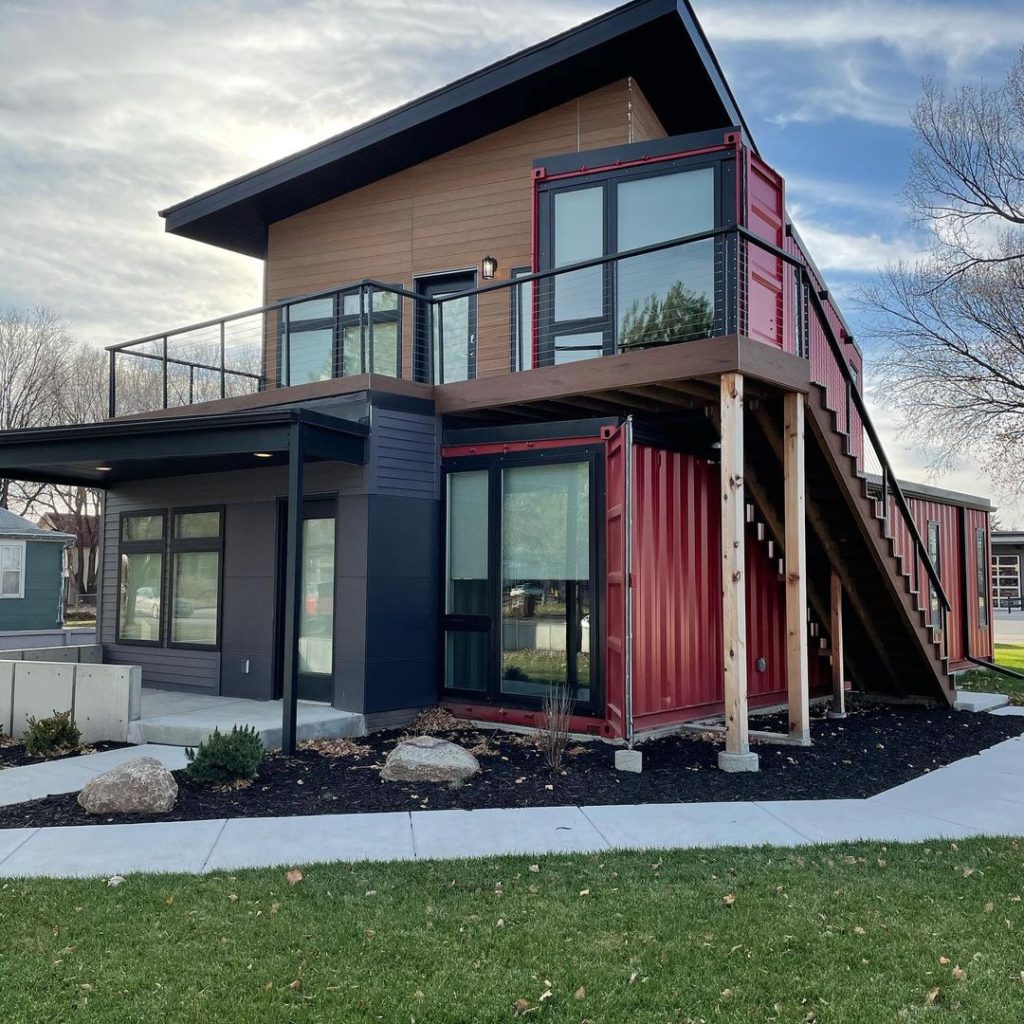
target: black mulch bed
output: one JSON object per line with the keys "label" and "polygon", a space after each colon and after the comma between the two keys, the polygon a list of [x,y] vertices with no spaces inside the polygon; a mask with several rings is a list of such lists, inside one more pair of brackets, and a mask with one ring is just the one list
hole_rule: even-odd
{"label": "black mulch bed", "polygon": [[[127,815],[99,818],[85,814],[72,793],[0,808],[0,827],[71,825],[123,822],[454,808],[479,808],[784,799],[865,798],[1024,732],[1024,718],[929,709],[868,706],[853,711],[846,720],[834,721],[818,716],[811,721],[814,745],[808,748],[757,743],[762,765],[759,773],[726,774],[715,767],[720,742],[702,735],[672,736],[643,744],[643,774],[620,773],[613,768],[614,747],[603,743],[572,744],[562,772],[551,772],[531,738],[471,730],[440,734],[469,748],[487,739],[491,753],[479,755],[483,772],[465,785],[383,783],[378,774],[387,752],[408,733],[397,729],[357,740],[367,750],[360,756],[327,757],[308,749],[293,757],[270,755],[249,787],[221,792],[195,786],[179,771],[180,799],[171,814],[156,816]],[[784,717],[761,717],[754,728],[786,729]]]}
{"label": "black mulch bed", "polygon": [[61,760],[86,754],[122,748],[131,745],[123,742],[111,742],[94,743],[82,748],[68,751],[47,757],[33,756],[28,755],[23,744],[15,743],[0,746],[0,769],[33,764],[39,764],[48,761]]}

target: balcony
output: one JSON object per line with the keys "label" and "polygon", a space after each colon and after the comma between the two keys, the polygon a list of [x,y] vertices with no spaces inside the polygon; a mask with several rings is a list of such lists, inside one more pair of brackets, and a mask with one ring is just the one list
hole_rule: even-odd
{"label": "balcony", "polygon": [[428,295],[391,283],[368,279],[339,288],[268,305],[110,347],[110,417],[151,413],[317,382],[374,375],[436,385],[491,378],[708,339],[744,335],[793,355],[812,358],[808,294],[818,294],[801,254],[778,249],[740,227],[716,229],[536,273],[514,269],[508,279],[469,289],[431,288]]}

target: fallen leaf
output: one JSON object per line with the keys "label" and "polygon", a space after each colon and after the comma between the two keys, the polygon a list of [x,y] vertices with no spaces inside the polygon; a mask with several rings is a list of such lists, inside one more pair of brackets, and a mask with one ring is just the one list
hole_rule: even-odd
{"label": "fallen leaf", "polygon": [[987,913],[991,913],[994,909],[994,902],[990,901],[985,904],[985,908],[984,908]]}
{"label": "fallen leaf", "polygon": [[953,978],[958,981],[966,981],[967,977],[966,971],[959,966],[955,966],[952,971]]}
{"label": "fallen leaf", "polygon": [[724,1001],[731,999],[733,995],[733,991],[729,988],[725,988],[720,994],[720,998]]}
{"label": "fallen leaf", "polygon": [[113,875],[107,879],[107,883],[108,887],[118,887],[126,881],[125,877],[120,875]]}
{"label": "fallen leaf", "polygon": [[530,1007],[530,1003],[527,999],[520,998],[515,1001],[514,1006],[514,1012],[516,1016],[522,1016]]}
{"label": "fallen leaf", "polygon": [[365,893],[365,897],[372,897],[377,895],[377,890],[367,890]]}
{"label": "fallen leaf", "polygon": [[537,874],[540,870],[539,864],[533,864],[529,866],[529,871]]}
{"label": "fallen leaf", "polygon": [[946,965],[950,963],[950,959],[944,956],[940,956],[937,961],[942,965]]}
{"label": "fallen leaf", "polygon": [[501,918],[499,918],[496,923],[496,928],[504,928],[505,924],[504,920]]}
{"label": "fallen leaf", "polygon": [[584,986],[580,986],[574,993],[574,998],[578,1000],[583,1000],[586,995],[586,990]]}
{"label": "fallen leaf", "polygon": [[590,896],[591,892],[590,888],[580,891],[579,896],[583,897]]}
{"label": "fallen leaf", "polygon": [[425,993],[421,990],[417,989],[414,994],[414,999],[421,1000],[425,998]]}
{"label": "fallen leaf", "polygon": [[735,902],[736,898],[735,895],[730,893],[725,895],[722,899],[723,903],[727,906],[732,906]]}
{"label": "fallen leaf", "polygon": [[543,1002],[549,999],[553,996],[551,989],[547,989],[539,996],[539,1002]]}
{"label": "fallen leaf", "polygon": [[291,982],[288,987],[291,990],[296,991],[301,990],[302,984],[301,979],[297,978]]}
{"label": "fallen leaf", "polygon": [[930,990],[926,995],[926,1004],[931,1005],[935,1004],[940,994],[941,990],[938,986]]}
{"label": "fallen leaf", "polygon": [[635,971],[631,973],[629,980],[629,984],[633,984],[639,975],[639,972]]}
{"label": "fallen leaf", "polygon": [[302,872],[297,869],[290,869],[285,876],[288,883],[293,885],[302,881],[304,877]]}
{"label": "fallen leaf", "polygon": [[860,926],[855,926],[854,933],[858,935],[865,935],[866,933],[865,929]]}

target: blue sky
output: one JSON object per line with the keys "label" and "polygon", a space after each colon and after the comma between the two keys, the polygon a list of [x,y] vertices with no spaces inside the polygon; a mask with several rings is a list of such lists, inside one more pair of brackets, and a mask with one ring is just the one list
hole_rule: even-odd
{"label": "blue sky", "polygon": [[[260,264],[165,234],[155,210],[335,133],[613,6],[588,0],[504,0],[500,5],[453,0],[259,0],[253,3],[162,0],[0,0],[0,306],[46,304],[63,312],[77,334],[103,344],[251,306],[260,299]],[[953,87],[983,77],[1000,78],[1024,39],[1024,4],[1017,0],[794,2],[790,0],[695,0],[695,7],[766,159],[786,176],[791,212],[856,330],[859,314],[850,298],[881,264],[916,253],[922,238],[904,219],[899,196],[911,145],[907,115],[926,73]],[[899,444],[892,413],[876,410],[899,471],[923,477],[928,455]],[[989,486],[970,465],[933,482],[986,493]]]}

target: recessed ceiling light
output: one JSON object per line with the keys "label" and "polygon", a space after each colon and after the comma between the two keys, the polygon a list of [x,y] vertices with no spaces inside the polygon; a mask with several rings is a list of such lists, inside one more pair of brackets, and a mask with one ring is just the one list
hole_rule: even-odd
{"label": "recessed ceiling light", "polygon": [[96,471],[103,472],[107,472],[111,470],[111,467],[106,465],[101,465],[94,467]]}
{"label": "recessed ceiling light", "polygon": [[253,452],[254,456],[258,458],[266,459],[272,457],[272,453],[264,452]]}

